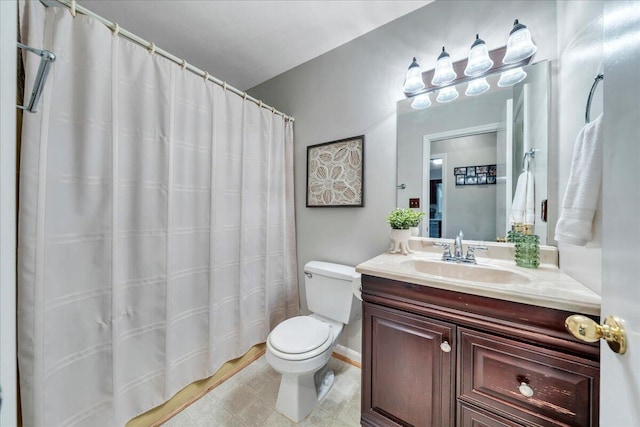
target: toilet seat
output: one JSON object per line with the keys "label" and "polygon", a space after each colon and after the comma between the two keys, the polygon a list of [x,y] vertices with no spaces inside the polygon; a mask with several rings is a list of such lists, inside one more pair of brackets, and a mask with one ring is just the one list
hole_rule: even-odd
{"label": "toilet seat", "polygon": [[298,316],[286,320],[278,325],[269,335],[267,343],[271,352],[277,357],[287,360],[302,360],[311,358],[323,353],[332,345],[333,339],[330,326],[323,322],[312,317],[306,316]]}

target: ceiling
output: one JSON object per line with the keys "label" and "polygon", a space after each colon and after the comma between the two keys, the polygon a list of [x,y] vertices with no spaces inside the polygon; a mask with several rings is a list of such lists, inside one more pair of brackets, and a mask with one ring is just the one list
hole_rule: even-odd
{"label": "ceiling", "polygon": [[273,1],[163,0],[78,0],[81,5],[167,51],[206,71],[241,90],[246,90],[429,3],[434,0],[412,1],[305,1],[287,0]]}

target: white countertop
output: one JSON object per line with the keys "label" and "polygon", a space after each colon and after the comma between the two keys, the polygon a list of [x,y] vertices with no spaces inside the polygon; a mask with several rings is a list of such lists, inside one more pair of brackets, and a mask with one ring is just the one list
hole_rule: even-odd
{"label": "white countertop", "polygon": [[[358,265],[356,271],[364,274],[447,290],[568,311],[580,314],[600,315],[601,296],[561,271],[553,264],[542,264],[536,269],[517,267],[514,260],[477,257],[477,265],[511,271],[526,277],[531,283],[519,284],[484,283],[436,276],[416,271],[408,261],[420,260],[437,261],[441,260],[441,254],[428,250],[417,250],[413,253],[406,255],[385,253]],[[460,265],[460,268],[474,268],[474,265]],[[415,243],[411,245],[415,250],[419,244]]]}

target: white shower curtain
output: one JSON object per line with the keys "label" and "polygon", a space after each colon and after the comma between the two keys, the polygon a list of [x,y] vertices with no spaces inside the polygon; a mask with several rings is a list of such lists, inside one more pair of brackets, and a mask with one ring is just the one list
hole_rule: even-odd
{"label": "white shower curtain", "polygon": [[[264,342],[271,328],[283,319],[299,313],[293,204],[293,124],[141,47],[115,35],[98,21],[81,15],[72,17],[66,8],[43,7],[37,0],[23,3],[23,42],[50,50],[57,55],[38,113],[24,115],[20,179],[19,237],[19,362],[24,426],[121,426],[133,417],[165,401],[187,384],[213,374],[224,362],[241,355],[253,345]],[[27,88],[31,86],[39,58],[27,56]]]}

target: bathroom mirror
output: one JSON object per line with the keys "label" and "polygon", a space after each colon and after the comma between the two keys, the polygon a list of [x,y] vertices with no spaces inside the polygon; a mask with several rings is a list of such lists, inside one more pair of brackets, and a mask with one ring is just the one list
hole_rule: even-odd
{"label": "bathroom mirror", "polygon": [[[511,206],[518,178],[525,165],[534,176],[535,210],[534,233],[539,235],[541,243],[547,243],[547,225],[542,206],[547,197],[547,171],[549,120],[549,61],[542,61],[523,68],[527,78],[509,87],[498,87],[500,74],[486,76],[490,89],[481,95],[473,96],[464,95],[469,83],[461,83],[455,87],[459,95],[455,100],[445,103],[436,101],[437,91],[430,93],[431,106],[420,110],[412,108],[413,97],[400,101],[397,106],[397,207],[419,207],[426,214],[420,229],[420,236],[453,239],[462,229],[466,240],[494,241],[505,237],[510,225]],[[536,157],[523,163],[524,154],[533,149]]]}

